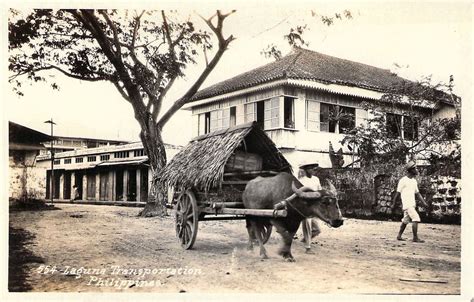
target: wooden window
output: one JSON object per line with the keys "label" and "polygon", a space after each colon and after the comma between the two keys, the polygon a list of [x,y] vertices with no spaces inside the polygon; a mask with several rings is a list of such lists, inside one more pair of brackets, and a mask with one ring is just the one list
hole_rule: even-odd
{"label": "wooden window", "polygon": [[308,131],[320,131],[320,103],[316,101],[307,100],[306,105],[306,127]]}
{"label": "wooden window", "polygon": [[56,159],[55,161],[54,159],[54,165],[59,165],[60,163],[60,159]]}
{"label": "wooden window", "polygon": [[355,108],[337,105],[332,104],[320,103],[320,131],[335,133],[347,133],[355,127]]}
{"label": "wooden window", "polygon": [[222,129],[229,128],[230,122],[230,108],[227,108],[222,110],[222,114],[220,124],[221,125],[220,129]]}
{"label": "wooden window", "polygon": [[245,104],[244,110],[245,112],[245,121],[246,123],[254,121],[256,121],[256,103],[248,103],[250,104]]}
{"label": "wooden window", "polygon": [[145,154],[145,150],[144,149],[140,149],[138,150],[134,150],[134,157],[139,157],[147,155]]}
{"label": "wooden window", "polygon": [[354,129],[355,127],[355,108],[342,106],[339,106],[339,116],[337,121],[338,123],[339,133],[345,134]]}
{"label": "wooden window", "polygon": [[285,96],[284,99],[284,128],[289,128],[293,129],[295,128],[294,109],[294,98]]}
{"label": "wooden window", "polygon": [[83,158],[81,157],[77,158],[75,158],[75,163],[82,163],[83,162]]}
{"label": "wooden window", "polygon": [[230,124],[230,108],[226,108],[226,109],[217,110],[210,112],[210,132],[212,132],[223,129],[228,128]]}
{"label": "wooden window", "polygon": [[220,121],[222,116],[222,112],[221,110],[218,110],[210,112],[210,132],[213,132],[218,130],[219,128],[218,121]]}
{"label": "wooden window", "polygon": [[386,130],[389,138],[397,138],[402,136],[402,116],[397,114],[387,113],[386,116]]}
{"label": "wooden window", "polygon": [[229,115],[230,113],[229,127],[232,127],[236,125],[236,107],[234,106],[230,108]]}
{"label": "wooden window", "polygon": [[110,159],[110,154],[103,154],[105,155],[100,155],[100,161],[105,161]]}
{"label": "wooden window", "polygon": [[269,100],[265,100],[264,103],[264,129],[268,129],[275,128],[279,127],[279,98],[277,97]]}
{"label": "wooden window", "polygon": [[403,122],[404,136],[403,138],[407,140],[418,140],[418,120],[415,118],[407,116],[403,116]]}
{"label": "wooden window", "polygon": [[394,138],[401,138],[407,140],[418,140],[418,120],[414,117],[399,115],[400,114],[386,113],[386,129],[389,137]]}
{"label": "wooden window", "polygon": [[66,158],[68,159],[64,159],[64,164],[71,164],[72,161],[71,158]]}
{"label": "wooden window", "polygon": [[96,160],[96,156],[88,156],[87,158],[87,162],[95,162]]}
{"label": "wooden window", "polygon": [[114,158],[128,158],[129,156],[129,151],[122,151],[118,152],[114,152]]}
{"label": "wooden window", "polygon": [[208,113],[205,113],[204,122],[205,122],[204,127],[204,133],[209,133],[211,128],[210,117],[210,112],[206,112]]}

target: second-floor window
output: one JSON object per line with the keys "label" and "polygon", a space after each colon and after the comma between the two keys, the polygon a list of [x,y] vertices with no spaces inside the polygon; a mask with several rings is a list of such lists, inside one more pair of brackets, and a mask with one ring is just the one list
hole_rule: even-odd
{"label": "second-floor window", "polygon": [[306,126],[308,131],[317,131],[344,134],[355,128],[355,108],[333,104],[323,103],[316,101],[308,100],[306,108]]}
{"label": "second-floor window", "polygon": [[144,149],[140,149],[138,150],[134,150],[134,157],[138,157],[145,156],[146,154]]}
{"label": "second-floor window", "polygon": [[[285,96],[282,103],[280,97],[275,97],[267,100],[245,104],[245,122],[256,121],[264,130],[281,127],[288,128],[295,128],[294,107],[294,98]],[[283,104],[283,118],[281,118],[281,113],[280,111]],[[283,120],[283,124],[282,126],[281,120]]]}
{"label": "second-floor window", "polygon": [[408,140],[418,140],[418,121],[413,117],[396,114],[390,113],[386,113],[386,129],[389,137],[394,138],[400,138]]}
{"label": "second-floor window", "polygon": [[122,151],[118,152],[114,152],[114,158],[128,158],[129,156],[129,151]]}
{"label": "second-floor window", "polygon": [[272,99],[264,101],[264,129],[277,128],[279,125],[279,112],[280,108],[279,103],[279,98],[272,98]]}
{"label": "second-floor window", "polygon": [[211,111],[210,116],[210,132],[212,132],[223,129],[229,127],[230,113],[230,111],[228,107],[227,109],[226,109]]}
{"label": "second-floor window", "polygon": [[96,160],[96,156],[88,156],[87,158],[87,162],[95,162]]}

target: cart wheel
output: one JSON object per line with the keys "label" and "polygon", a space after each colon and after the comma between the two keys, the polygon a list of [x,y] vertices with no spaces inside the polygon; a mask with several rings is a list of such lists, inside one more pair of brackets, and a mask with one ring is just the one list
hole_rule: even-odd
{"label": "cart wheel", "polygon": [[175,216],[176,234],[182,247],[185,249],[191,249],[195,241],[198,229],[198,217],[199,213],[197,204],[196,199],[193,193],[188,189],[180,198],[177,202],[175,206]]}
{"label": "cart wheel", "polygon": [[263,240],[263,244],[266,244],[271,236],[272,230],[272,225],[270,224],[263,224],[261,231],[262,236]]}

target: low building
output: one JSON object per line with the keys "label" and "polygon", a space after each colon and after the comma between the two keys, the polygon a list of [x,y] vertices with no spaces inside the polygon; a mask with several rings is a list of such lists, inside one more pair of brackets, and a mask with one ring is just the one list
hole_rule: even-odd
{"label": "low building", "polygon": [[[141,142],[74,150],[55,154],[54,158],[53,173],[51,171],[51,158],[49,154],[38,156],[38,166],[43,167],[45,171],[44,178],[46,186],[46,198],[50,200],[53,191],[53,200],[71,200],[74,196],[74,185],[78,191],[80,200],[103,201],[137,201],[146,202],[150,188],[151,174],[148,163],[148,159]],[[180,147],[165,144],[167,158],[171,159],[178,151]],[[51,182],[51,173],[54,181]],[[51,190],[51,183],[53,184],[53,190]]]}
{"label": "low building", "polygon": [[51,136],[16,123],[9,121],[9,199],[41,199],[45,197],[45,183],[43,179],[46,172],[46,168],[36,167],[37,158],[41,151],[45,149],[43,143],[51,140]]}

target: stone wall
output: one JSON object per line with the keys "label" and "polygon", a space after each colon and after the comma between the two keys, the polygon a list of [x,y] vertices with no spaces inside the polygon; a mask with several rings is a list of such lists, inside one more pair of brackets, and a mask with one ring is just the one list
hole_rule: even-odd
{"label": "stone wall", "polygon": [[[398,165],[385,164],[362,169],[320,169],[318,175],[324,187],[326,179],[331,180],[337,188],[339,195],[339,205],[344,216],[358,218],[401,219],[403,215],[400,197],[393,206],[393,197],[399,179],[405,175],[404,166]],[[430,169],[419,168],[420,174],[417,179],[420,192],[430,206],[428,209],[417,207],[423,221],[430,222],[460,223],[460,205],[461,201],[460,192],[460,179],[451,177],[429,174]]]}

